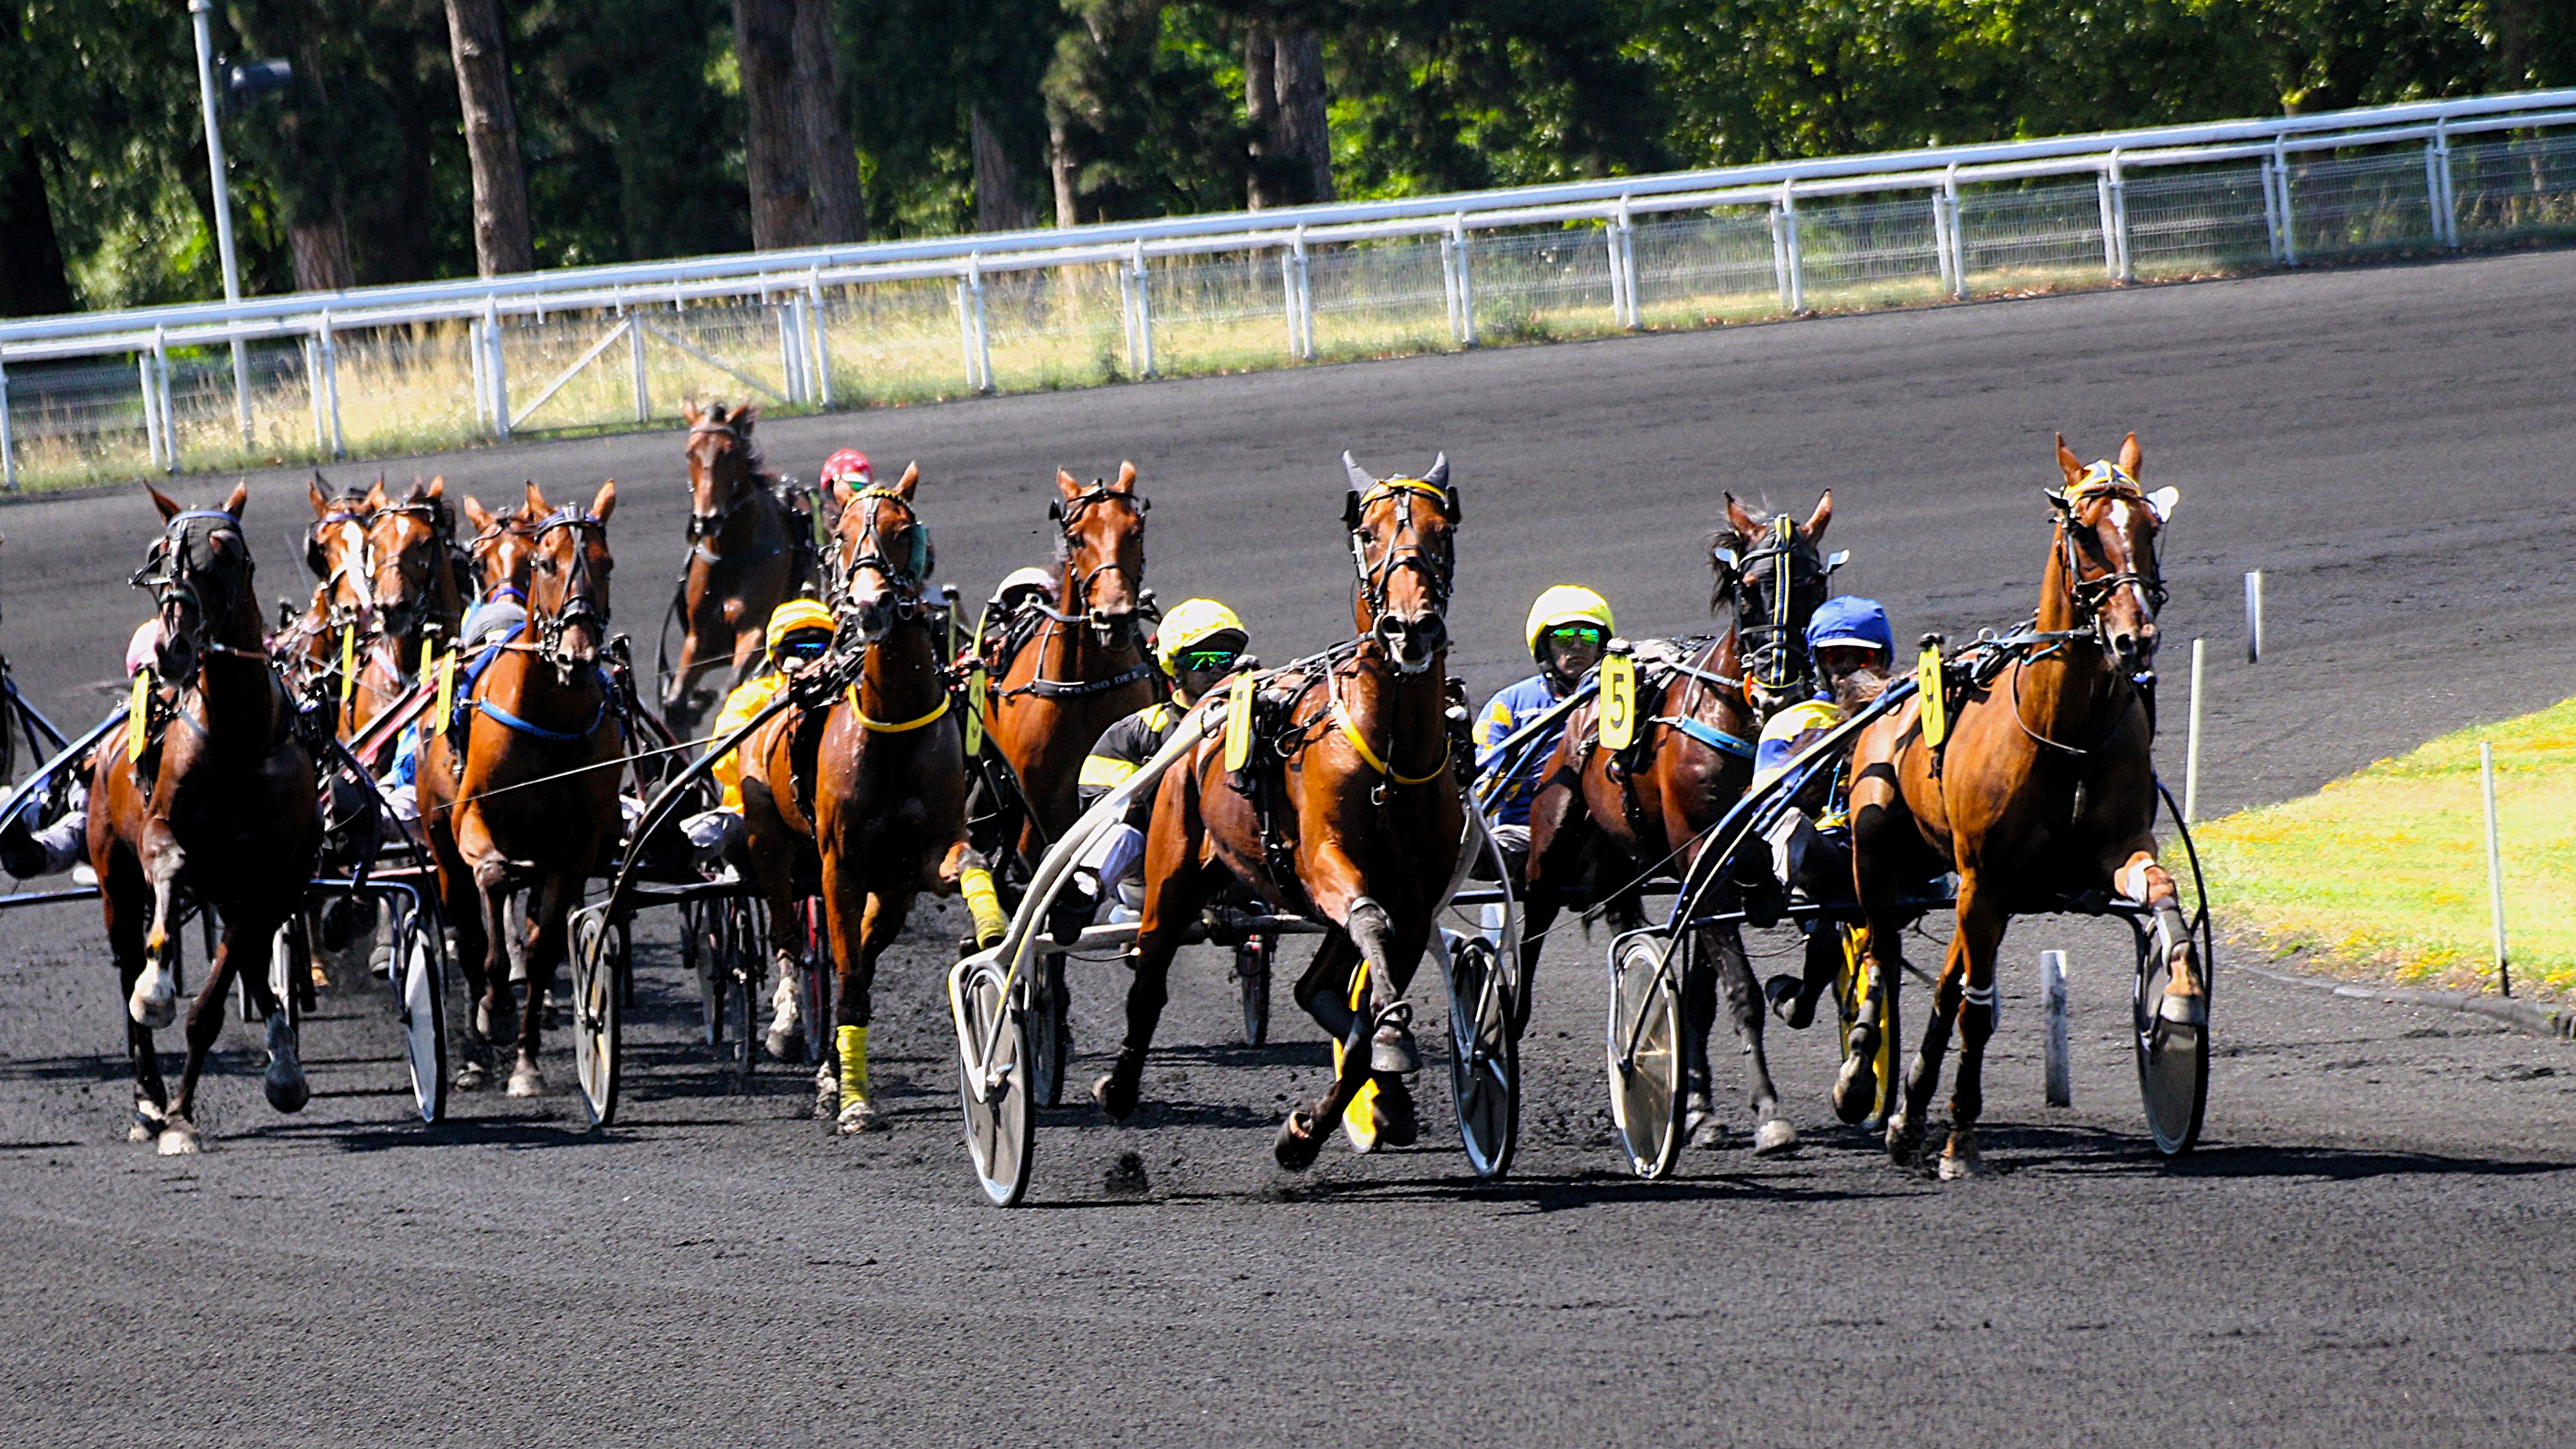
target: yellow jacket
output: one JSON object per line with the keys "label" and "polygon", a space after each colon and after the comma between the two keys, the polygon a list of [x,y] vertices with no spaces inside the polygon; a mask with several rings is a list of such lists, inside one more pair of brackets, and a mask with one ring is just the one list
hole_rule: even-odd
{"label": "yellow jacket", "polygon": [[[785,688],[787,681],[783,672],[764,670],[732,690],[713,726],[714,738],[721,739],[740,728],[772,703]],[[741,792],[742,757],[738,749],[715,762],[711,772],[721,787],[720,807],[738,813],[744,808]]]}

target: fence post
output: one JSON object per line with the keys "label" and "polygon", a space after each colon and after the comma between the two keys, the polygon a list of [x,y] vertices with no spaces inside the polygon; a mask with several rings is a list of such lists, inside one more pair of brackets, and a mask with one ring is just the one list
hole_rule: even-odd
{"label": "fence post", "polygon": [[340,404],[336,376],[336,340],[328,308],[321,313],[318,333],[329,434],[328,445],[330,454],[335,460],[346,457]]}
{"label": "fence post", "polygon": [[819,280],[819,268],[809,269],[807,293],[808,328],[820,406],[828,411],[836,406],[832,374],[832,361],[829,349],[826,310]]}
{"label": "fence post", "polygon": [[8,387],[5,362],[0,360],[0,488],[15,493],[18,483],[7,391]]}
{"label": "fence post", "polygon": [[2430,204],[2433,211],[2434,239],[2437,244],[2456,251],[2459,247],[2447,131],[2447,117],[2436,121],[2434,137],[2427,147],[2427,181]]}
{"label": "fence post", "polygon": [[1470,247],[1462,212],[1454,216],[1451,223],[1458,304],[1459,325],[1458,340],[1463,347],[1472,348],[1479,345],[1470,262]]}
{"label": "fence post", "polygon": [[1946,295],[1954,290],[1948,223],[1944,195],[1936,187],[1928,193],[1927,204],[1930,210],[1936,265],[1940,289]]}
{"label": "fence post", "polygon": [[1785,273],[1785,307],[1792,313],[1805,312],[1802,256],[1793,182],[1783,180],[1780,189],[1778,220],[1778,248]]}
{"label": "fence post", "polygon": [[2498,821],[2495,793],[2492,742],[2481,741],[2479,749],[2484,822],[2484,839],[2490,899],[2492,946],[2500,994],[2509,998],[2511,993],[2502,890]]}
{"label": "fence post", "polygon": [[956,285],[956,297],[960,326],[961,358],[966,384],[970,392],[985,392],[978,368],[976,313],[973,283],[971,279],[972,258],[970,257],[970,273],[960,273]]}
{"label": "fence post", "polygon": [[254,429],[250,402],[246,343],[238,336],[230,341],[230,354],[234,380],[237,426],[245,447],[254,446]]}
{"label": "fence post", "polygon": [[180,450],[170,386],[170,369],[165,329],[156,325],[153,357],[156,394],[162,429],[167,471],[175,475],[181,469]]}
{"label": "fence post", "polygon": [[644,329],[640,314],[628,314],[626,321],[635,423],[642,424],[650,421],[650,403]]}
{"label": "fence post", "polygon": [[2119,151],[2115,148],[2107,158],[2103,182],[2105,245],[2113,279],[2124,284],[2134,280],[2134,269],[2130,254],[2130,241],[2125,201],[2125,178]]}
{"label": "fence post", "polygon": [[2044,1028],[2044,1093],[2047,1104],[2054,1107],[2071,1107],[2071,1064],[2069,1048],[2069,1008],[2066,985],[2066,956],[2062,950],[2047,950],[2040,952],[2040,994]]}
{"label": "fence post", "polygon": [[807,401],[801,358],[796,314],[798,298],[791,293],[786,301],[775,305],[779,353],[782,371],[782,389],[790,403],[803,403]]}
{"label": "fence post", "polygon": [[511,433],[505,353],[496,299],[488,296],[484,332],[488,356],[486,370],[491,398],[493,431],[496,438],[506,443]]}
{"label": "fence post", "polygon": [[1318,357],[1311,283],[1311,256],[1307,246],[1304,227],[1300,224],[1294,235],[1297,329],[1302,358],[1311,361]]}
{"label": "fence post", "polygon": [[467,349],[475,423],[478,428],[487,426],[489,417],[488,386],[480,320],[467,317]]}
{"label": "fence post", "polygon": [[164,467],[164,453],[161,422],[158,413],[158,403],[152,375],[152,357],[149,352],[138,350],[136,357],[138,373],[138,387],[143,409],[147,448],[150,465],[156,469]]}
{"label": "fence post", "polygon": [[1941,201],[1946,212],[1949,244],[1951,249],[1950,268],[1954,300],[1966,300],[1969,295],[1967,256],[1964,237],[1963,217],[1958,188],[1956,164],[1945,170],[1942,186]]}
{"label": "fence post", "polygon": [[1454,240],[1444,232],[1439,239],[1439,256],[1448,324],[1454,338],[1459,328],[1456,271],[1454,261]]}
{"label": "fence post", "polygon": [[2276,136],[2272,172],[2278,196],[2279,258],[2282,266],[2296,268],[2299,262],[2295,233],[2295,219],[2290,173],[2287,165],[2284,139]]}
{"label": "fence post", "polygon": [[1613,243],[1613,264],[1618,298],[1624,305],[1624,315],[1618,319],[1626,331],[1642,330],[1642,320],[1634,246],[1634,228],[1629,197],[1623,194],[1619,201]]}
{"label": "fence post", "polygon": [[975,352],[974,365],[980,392],[990,394],[997,390],[990,358],[989,335],[985,301],[986,291],[980,268],[980,254],[969,254],[969,278],[972,308],[972,333]]}
{"label": "fence post", "polygon": [[1142,377],[1157,377],[1150,289],[1150,279],[1142,242],[1140,238],[1133,243],[1131,254],[1140,373]]}

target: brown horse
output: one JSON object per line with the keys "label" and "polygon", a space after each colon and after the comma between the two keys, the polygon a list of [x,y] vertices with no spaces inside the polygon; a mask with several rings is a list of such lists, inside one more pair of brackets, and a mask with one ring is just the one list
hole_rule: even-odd
{"label": "brown horse", "polygon": [[861,654],[856,681],[831,700],[788,710],[744,743],[743,797],[752,871],[767,903],[775,957],[786,974],[799,969],[794,892],[799,864],[818,865],[830,953],[836,965],[836,1031],[817,1078],[819,1112],[837,1117],[839,1131],[852,1134],[878,1126],[865,1050],[876,962],[901,932],[918,891],[966,894],[980,940],[998,939],[1004,926],[990,873],[966,838],[963,738],[926,592],[934,555],[914,502],[921,471],[915,463],[892,488],[831,486],[839,514],[830,561],[840,654]]}
{"label": "brown horse", "polygon": [[[1710,841],[1704,835],[1738,800],[1751,781],[1754,747],[1766,717],[1805,693],[1804,627],[1826,595],[1830,566],[1817,549],[1834,510],[1829,490],[1804,522],[1756,513],[1727,494],[1728,527],[1712,538],[1713,608],[1731,608],[1727,630],[1706,641],[1644,641],[1639,648],[1641,687],[1640,718],[1633,746],[1617,753],[1600,748],[1597,705],[1587,702],[1570,713],[1531,810],[1528,932],[1538,940],[1554,920],[1566,894],[1590,882],[1631,883],[1661,861],[1685,876]],[[1707,1042],[1720,992],[1744,1048],[1758,1155],[1794,1151],[1799,1138],[1780,1110],[1764,1047],[1764,1006],[1737,925],[1702,927],[1687,959],[1682,986],[1687,1029],[1685,1130],[1696,1145],[1712,1145],[1723,1130],[1713,1106]]]}
{"label": "brown horse", "polygon": [[1144,1063],[1164,1005],[1173,954],[1230,875],[1248,884],[1279,909],[1305,912],[1328,930],[1295,995],[1344,1049],[1326,1095],[1291,1112],[1274,1144],[1277,1160],[1293,1170],[1312,1164],[1326,1134],[1367,1083],[1378,1084],[1379,1140],[1398,1147],[1412,1140],[1416,1126],[1405,1078],[1419,1068],[1405,997],[1462,848],[1465,817],[1445,660],[1459,502],[1444,455],[1420,478],[1375,478],[1344,454],[1350,489],[1344,510],[1360,581],[1354,611],[1360,638],[1263,678],[1272,725],[1258,750],[1281,763],[1256,762],[1241,780],[1225,768],[1221,741],[1204,739],[1159,785],[1146,849],[1145,890],[1127,1005],[1127,1035],[1113,1071],[1095,1084],[1094,1096],[1113,1119],[1124,1120],[1137,1106]]}
{"label": "brown horse", "polygon": [[1887,1119],[1890,1156],[1909,1162],[1917,1152],[1955,1018],[1961,1042],[1942,1177],[1979,1171],[1975,1129],[1982,1107],[1981,1070],[1996,1011],[1995,955],[2009,919],[2115,893],[2150,905],[2172,981],[2161,1009],[2164,1020],[2194,1026],[2206,1021],[2206,982],[2170,875],[2156,859],[2152,710],[2141,683],[2151,676],[2163,592],[2156,539],[2178,494],[2141,490],[2139,444],[2132,432],[2114,461],[2085,467],[2058,441],[2064,488],[2046,490],[2056,517],[2033,624],[2006,641],[1993,670],[1980,669],[1952,707],[1946,743],[1926,743],[1919,702],[1909,702],[1863,732],[1854,747],[1851,796],[1856,884],[1869,925],[1864,961],[1873,974],[1872,1010],[1854,1030],[1855,1051],[1836,1087],[1837,1100],[1874,1098],[1877,1032],[1894,1033],[1902,962],[1899,895],[1945,870],[1958,872],[1957,923],[1920,1045],[1907,1070],[1903,1103]]}
{"label": "brown horse", "polygon": [[486,508],[471,494],[463,500],[467,521],[477,530],[465,548],[473,570],[472,582],[477,604],[506,600],[525,606],[534,564],[536,523],[548,513],[533,482],[526,483],[527,497],[520,507],[495,512]]}
{"label": "brown horse", "polygon": [[[527,626],[514,638],[487,647],[469,681],[460,674],[453,720],[439,722],[421,752],[417,786],[422,818],[437,862],[442,896],[477,1009],[457,1087],[478,1090],[488,1078],[485,1050],[513,1032],[514,1000],[503,933],[509,892],[528,887],[527,1008],[516,1023],[517,1059],[507,1086],[511,1096],[537,1096],[545,1088],[538,1063],[547,992],[566,945],[566,919],[589,877],[614,851],[619,835],[618,792],[624,729],[616,689],[601,661],[609,625],[611,560],[605,529],[617,501],[612,480],[601,486],[587,512],[575,505],[544,512],[533,526]],[[531,483],[529,504],[543,510],[544,499]]]}
{"label": "brown horse", "polygon": [[[372,517],[367,494],[352,490],[332,494],[317,471],[307,483],[314,520],[306,535],[303,562],[317,582],[307,608],[299,615],[285,616],[290,605],[281,601],[281,625],[267,645],[288,682],[300,693],[329,696],[335,702],[344,694],[354,692],[354,683],[343,688],[344,659],[355,661],[357,639],[375,628],[374,572],[369,555],[368,535]],[[343,734],[353,733],[342,719]]]}
{"label": "brown horse", "polygon": [[[248,490],[239,484],[221,508],[188,510],[152,489],[166,528],[134,582],[153,591],[162,629],[142,710],[101,745],[94,766],[87,842],[129,1016],[128,1035],[137,1088],[133,1140],[155,1140],[164,1155],[196,1151],[195,1090],[208,1054],[221,1032],[225,993],[238,972],[266,1017],[270,1057],[264,1087],[272,1106],[291,1113],[308,1099],[294,1027],[271,990],[267,966],[274,934],[305,900],[320,838],[315,759],[297,728],[296,709],[263,644],[253,564],[240,522]],[[180,920],[189,907],[221,911],[224,938],[188,1015],[186,1063],[176,1097],[166,1094],[150,1033],[175,1019]]]}
{"label": "brown horse", "polygon": [[777,606],[795,595],[811,574],[811,539],[798,536],[798,519],[778,497],[779,476],[765,470],[751,439],[759,408],[751,403],[730,411],[719,401],[702,410],[686,403],[682,414],[689,427],[684,449],[690,471],[692,508],[686,534],[690,549],[674,603],[685,628],[678,659],[661,685],[665,721],[683,737],[760,663],[765,625]]}
{"label": "brown horse", "polygon": [[1023,857],[1032,862],[1079,817],[1078,787],[1081,764],[1105,728],[1157,699],[1160,687],[1147,653],[1142,613],[1146,500],[1136,492],[1137,467],[1125,461],[1114,482],[1079,483],[1068,471],[1056,475],[1060,497],[1050,505],[1049,518],[1058,525],[1056,608],[1040,605],[1033,631],[1014,629],[991,667],[995,681],[986,706],[985,730],[1013,771],[1030,814],[1019,843]]}

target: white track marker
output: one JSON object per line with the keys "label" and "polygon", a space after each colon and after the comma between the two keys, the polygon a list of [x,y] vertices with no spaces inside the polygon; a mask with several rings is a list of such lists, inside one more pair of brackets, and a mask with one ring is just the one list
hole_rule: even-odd
{"label": "white track marker", "polygon": [[2262,646],[2263,620],[2263,575],[2259,569],[2245,574],[2245,601],[2247,624],[2247,662],[2251,664],[2259,662]]}
{"label": "white track marker", "polygon": [[2484,822],[2484,839],[2489,889],[2493,958],[2501,995],[2509,998],[2511,993],[2502,889],[2499,836],[2492,744],[2483,740],[2479,745]]}
{"label": "white track marker", "polygon": [[2199,781],[2203,716],[2203,689],[2205,640],[2197,637],[2192,641],[2189,706],[2186,751],[2186,784],[2183,803],[2183,818],[2186,824],[2197,822],[2197,790]]}
{"label": "white track marker", "polygon": [[2069,1014],[2065,970],[2065,953],[2055,949],[2040,952],[2040,993],[2044,1024],[2044,1089],[2047,1105],[2064,1108],[2071,1105],[2071,1070],[2069,1046]]}

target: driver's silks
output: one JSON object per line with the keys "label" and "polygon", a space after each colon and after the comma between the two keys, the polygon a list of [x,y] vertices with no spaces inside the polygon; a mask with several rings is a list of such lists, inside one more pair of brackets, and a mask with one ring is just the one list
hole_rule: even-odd
{"label": "driver's silks", "polygon": [[1250,759],[1253,733],[1252,716],[1256,685],[1253,675],[1248,672],[1236,675],[1229,684],[1225,712],[1223,764],[1228,772],[1239,772],[1246,768]]}
{"label": "driver's silks", "polygon": [[1927,645],[1919,656],[1916,678],[1920,707],[1920,720],[1925,744],[1938,750],[1945,742],[1949,726],[1942,655],[1938,645]]}
{"label": "driver's silks", "polygon": [[138,668],[133,677],[127,720],[126,756],[128,762],[138,761],[144,751],[148,732],[151,670]]}
{"label": "driver's silks", "polygon": [[1603,657],[1598,666],[1599,712],[1599,735],[1601,747],[1612,752],[1624,751],[1634,743],[1637,733],[1637,694],[1635,665],[1627,655],[1614,653]]}
{"label": "driver's silks", "polygon": [[967,665],[967,708],[964,726],[964,751],[970,758],[981,753],[984,736],[983,718],[988,688],[984,665],[981,660],[974,660]]}

